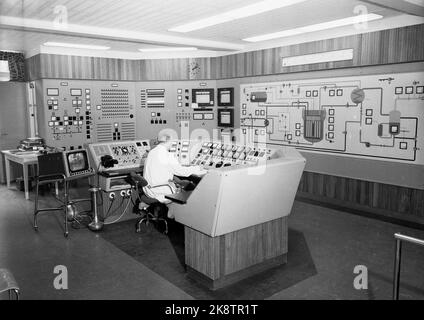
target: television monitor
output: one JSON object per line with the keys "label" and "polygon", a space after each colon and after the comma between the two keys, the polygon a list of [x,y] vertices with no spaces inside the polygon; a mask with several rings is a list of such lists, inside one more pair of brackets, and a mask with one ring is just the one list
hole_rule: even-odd
{"label": "television monitor", "polygon": [[192,89],[192,103],[194,103],[198,105],[198,107],[202,108],[207,107],[213,107],[214,105],[214,89]]}
{"label": "television monitor", "polygon": [[93,170],[91,167],[87,151],[86,149],[77,149],[79,150],[65,151],[63,153],[63,157],[65,169],[65,176],[69,178],[74,177],[80,177],[93,174]]}
{"label": "television monitor", "polygon": [[234,110],[232,109],[218,109],[218,126],[221,127],[233,127],[234,125]]}
{"label": "television monitor", "polygon": [[218,88],[218,106],[223,107],[230,107],[234,106],[234,88],[230,87],[232,88]]}

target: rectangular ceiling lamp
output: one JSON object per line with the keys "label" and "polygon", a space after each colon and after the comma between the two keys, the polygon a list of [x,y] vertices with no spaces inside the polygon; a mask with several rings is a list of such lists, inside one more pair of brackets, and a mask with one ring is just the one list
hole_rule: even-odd
{"label": "rectangular ceiling lamp", "polygon": [[106,46],[90,45],[77,44],[69,43],[51,42],[47,42],[43,44],[45,45],[43,46],[61,47],[66,48],[85,49],[90,50],[107,50],[111,48]]}
{"label": "rectangular ceiling lamp", "polygon": [[161,48],[143,48],[138,50],[141,52],[169,52],[186,51],[195,51],[198,49],[195,47],[163,47]]}
{"label": "rectangular ceiling lamp", "polygon": [[0,81],[10,81],[10,77],[9,62],[6,60],[0,60]]}
{"label": "rectangular ceiling lamp", "polygon": [[383,16],[376,14],[370,13],[372,14],[358,15],[341,19],[329,21],[317,24],[309,25],[302,27],[262,35],[245,38],[244,37],[243,41],[252,42],[257,42],[269,40],[286,37],[313,32],[314,32],[352,25],[376,20],[384,18]]}
{"label": "rectangular ceiling lamp", "polygon": [[266,0],[258,2],[240,8],[228,11],[212,16],[182,25],[168,29],[168,31],[177,32],[188,32],[201,29],[219,24],[244,18],[256,15],[285,7],[306,1],[307,0]]}
{"label": "rectangular ceiling lamp", "polygon": [[287,67],[294,66],[311,64],[318,63],[333,62],[338,61],[353,60],[353,49],[346,49],[342,50],[332,51],[304,55],[285,57],[282,58],[282,67]]}

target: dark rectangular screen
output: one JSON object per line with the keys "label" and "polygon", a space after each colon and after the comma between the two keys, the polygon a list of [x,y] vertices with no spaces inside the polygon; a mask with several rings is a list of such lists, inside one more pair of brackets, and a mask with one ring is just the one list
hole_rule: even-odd
{"label": "dark rectangular screen", "polygon": [[233,127],[234,125],[234,110],[232,109],[218,109],[218,126],[221,127]]}
{"label": "dark rectangular screen", "polygon": [[79,151],[71,152],[67,154],[67,158],[68,166],[70,173],[73,173],[81,171],[88,170],[89,168],[88,160],[86,151],[85,150],[83,151]]}
{"label": "dark rectangular screen", "polygon": [[214,89],[192,89],[192,103],[197,103],[198,107],[210,107],[214,106]]}

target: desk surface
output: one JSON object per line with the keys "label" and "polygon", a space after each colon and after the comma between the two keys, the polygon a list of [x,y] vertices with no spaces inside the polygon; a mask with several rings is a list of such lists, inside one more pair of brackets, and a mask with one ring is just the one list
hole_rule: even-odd
{"label": "desk surface", "polygon": [[38,156],[41,154],[37,151],[20,151],[16,149],[12,150],[3,150],[1,151],[5,156],[7,158],[20,163],[27,163],[31,162],[36,163],[38,162]]}
{"label": "desk surface", "polygon": [[182,191],[174,194],[166,195],[165,194],[165,198],[177,203],[182,204],[186,204],[187,200],[191,194],[193,192],[191,191]]}

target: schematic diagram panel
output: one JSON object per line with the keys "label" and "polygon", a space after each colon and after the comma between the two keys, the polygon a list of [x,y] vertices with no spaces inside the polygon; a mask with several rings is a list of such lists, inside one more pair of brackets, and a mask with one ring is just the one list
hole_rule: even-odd
{"label": "schematic diagram panel", "polygon": [[292,146],[305,151],[343,154],[347,156],[366,157],[384,160],[424,164],[424,73],[406,73],[304,80],[240,85],[240,126],[242,138],[249,142],[258,142],[279,145]]}

